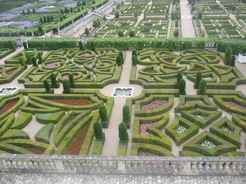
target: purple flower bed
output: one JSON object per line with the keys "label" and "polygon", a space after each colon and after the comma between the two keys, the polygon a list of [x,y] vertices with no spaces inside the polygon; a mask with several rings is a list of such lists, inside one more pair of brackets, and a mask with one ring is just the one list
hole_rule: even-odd
{"label": "purple flower bed", "polygon": [[152,123],[142,123],[140,126],[140,135],[154,135],[150,133],[147,131],[147,129],[148,127],[153,125],[159,122],[154,122]]}
{"label": "purple flower bed", "polygon": [[246,110],[246,106],[244,106],[234,103],[236,102],[230,101],[226,101],[226,103],[234,107],[239,108],[245,110]]}
{"label": "purple flower bed", "polygon": [[33,5],[27,4],[25,5],[24,5],[20,7],[13,8],[12,10],[16,10],[25,9],[31,7]]}
{"label": "purple flower bed", "polygon": [[231,10],[235,9],[235,6],[233,5],[224,5],[224,6],[227,10]]}
{"label": "purple flower bed", "polygon": [[121,26],[125,26],[130,24],[128,23],[123,23],[125,24],[121,24]]}
{"label": "purple flower bed", "polygon": [[36,11],[38,12],[47,12],[49,10],[42,8],[41,8]]}
{"label": "purple flower bed", "polygon": [[149,32],[151,30],[149,29],[142,29],[142,32]]}
{"label": "purple flower bed", "polygon": [[14,18],[20,16],[20,14],[0,14],[1,17],[4,17],[0,19],[4,20],[9,20]]}
{"label": "purple flower bed", "polygon": [[143,25],[147,25],[152,26],[152,23],[146,23]]}
{"label": "purple flower bed", "polygon": [[200,100],[186,100],[186,103],[184,104],[189,104],[193,102],[196,102],[204,104],[204,102]]}
{"label": "purple flower bed", "polygon": [[65,0],[58,2],[59,3],[65,3],[73,1],[71,0]]}
{"label": "purple flower bed", "polygon": [[39,23],[36,21],[33,22],[29,21],[14,21],[9,25],[22,25],[17,28],[22,29],[26,28],[25,27],[29,28]]}
{"label": "purple flower bed", "polygon": [[63,6],[70,8],[73,8],[77,6],[77,3],[70,3],[72,4],[67,4]]}
{"label": "purple flower bed", "polygon": [[0,28],[5,27],[7,25],[3,24],[0,24]]}
{"label": "purple flower bed", "polygon": [[52,62],[54,63],[49,63],[45,65],[48,67],[56,67],[56,63],[57,64],[61,62]]}
{"label": "purple flower bed", "polygon": [[155,100],[149,104],[145,105],[142,105],[141,108],[142,111],[147,111],[159,108],[166,105],[168,101],[166,100]]}
{"label": "purple flower bed", "polygon": [[223,8],[218,5],[211,5],[210,8],[213,9],[221,10]]}
{"label": "purple flower bed", "polygon": [[147,152],[139,151],[138,155],[141,156],[158,156],[158,155]]}

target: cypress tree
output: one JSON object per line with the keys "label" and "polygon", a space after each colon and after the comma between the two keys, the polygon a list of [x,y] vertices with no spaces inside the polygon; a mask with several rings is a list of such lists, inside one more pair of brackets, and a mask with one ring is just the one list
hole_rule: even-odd
{"label": "cypress tree", "polygon": [[105,106],[103,104],[101,107],[100,105],[99,112],[99,113],[101,121],[107,121],[108,119],[107,110]]}
{"label": "cypress tree", "polygon": [[123,57],[123,52],[121,50],[119,53],[120,57],[121,56],[123,62],[124,55]]}
{"label": "cypress tree", "polygon": [[15,51],[16,50],[13,42],[12,41],[8,41],[8,44],[9,48]]}
{"label": "cypress tree", "polygon": [[88,37],[89,33],[89,29],[87,28],[85,28],[85,33]]}
{"label": "cypress tree", "polygon": [[31,61],[33,65],[34,66],[38,66],[36,60],[36,59],[37,58],[33,57],[32,56]]}
{"label": "cypress tree", "polygon": [[179,83],[179,93],[183,95],[186,95],[186,83],[184,79],[181,79]]}
{"label": "cypress tree", "polygon": [[22,67],[23,65],[24,67],[25,63],[23,57],[21,57],[20,59],[19,57],[19,61]]}
{"label": "cypress tree", "polygon": [[65,79],[66,80],[63,80],[62,84],[63,82],[63,93],[69,93],[70,91],[70,84],[69,80]]}
{"label": "cypress tree", "polygon": [[123,122],[124,123],[120,123],[118,127],[119,135],[120,142],[121,141],[128,141],[129,137],[128,135],[127,128],[126,124]]}
{"label": "cypress tree", "polygon": [[182,74],[179,72],[177,75],[177,84],[179,84],[179,83],[182,78]]}
{"label": "cypress tree", "polygon": [[44,88],[45,86],[46,91],[50,91],[50,85],[48,81],[46,80],[43,81]]}
{"label": "cypress tree", "polygon": [[116,58],[116,62],[118,66],[122,66],[122,59],[120,55],[117,55]]}
{"label": "cypress tree", "polygon": [[27,47],[27,43],[25,42],[23,42],[23,45],[24,49],[29,49]]}
{"label": "cypress tree", "polygon": [[104,134],[102,130],[102,126],[101,123],[97,122],[96,122],[93,124],[94,134],[97,140],[98,138],[99,140],[104,138]]}
{"label": "cypress tree", "polygon": [[136,55],[132,55],[132,65],[135,66],[137,65],[137,56]]}
{"label": "cypress tree", "polygon": [[230,66],[235,66],[235,62],[236,58],[234,55],[231,57]]}
{"label": "cypress tree", "polygon": [[57,84],[56,77],[54,73],[53,72],[50,76],[51,82],[52,85],[56,85]]}
{"label": "cypress tree", "polygon": [[225,51],[224,61],[226,65],[229,65],[231,60],[232,54],[232,48],[231,47],[227,47]]}
{"label": "cypress tree", "polygon": [[202,76],[201,72],[198,72],[196,75],[195,83],[194,84],[194,88],[197,89],[198,89],[200,82],[202,78]]}
{"label": "cypress tree", "polygon": [[80,41],[79,42],[79,49],[83,51],[85,50],[83,43]]}
{"label": "cypress tree", "polygon": [[26,52],[25,55],[26,59],[26,63],[30,63],[31,59],[29,52]]}
{"label": "cypress tree", "polygon": [[136,49],[132,50],[132,57],[133,55],[137,56],[138,55],[136,50],[134,50]]}
{"label": "cypress tree", "polygon": [[131,116],[129,106],[124,106],[123,109],[123,122],[125,123],[129,123],[131,120]]}
{"label": "cypress tree", "polygon": [[199,92],[200,94],[204,94],[206,91],[206,89],[207,85],[206,80],[202,79],[199,85]]}
{"label": "cypress tree", "polygon": [[42,59],[42,53],[40,52],[38,52],[38,64],[41,64],[43,60]]}
{"label": "cypress tree", "polygon": [[69,75],[69,79],[70,85],[74,85],[74,76],[71,72]]}

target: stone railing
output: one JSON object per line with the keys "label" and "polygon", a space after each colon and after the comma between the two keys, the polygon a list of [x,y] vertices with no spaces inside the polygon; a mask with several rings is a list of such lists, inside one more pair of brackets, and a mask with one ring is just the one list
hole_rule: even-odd
{"label": "stone railing", "polygon": [[57,155],[18,155],[0,154],[0,172],[41,172],[46,173],[50,172],[55,173],[72,173],[95,174],[130,174],[134,175],[141,174],[147,174],[152,175],[152,174],[171,175],[246,175],[246,157],[135,157],[93,156],[79,156]]}

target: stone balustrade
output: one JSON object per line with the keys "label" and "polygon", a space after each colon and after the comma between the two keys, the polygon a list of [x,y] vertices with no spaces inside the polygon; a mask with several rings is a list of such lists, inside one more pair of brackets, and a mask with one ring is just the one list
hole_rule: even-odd
{"label": "stone balustrade", "polygon": [[167,175],[246,175],[246,159],[241,157],[135,157],[137,156],[129,157],[101,156],[81,156],[59,155],[18,155],[0,154],[0,172],[6,172],[11,171],[20,172],[25,171],[25,172],[60,173],[66,173],[99,174],[130,174],[134,175],[141,174],[147,174],[152,175],[156,174]]}

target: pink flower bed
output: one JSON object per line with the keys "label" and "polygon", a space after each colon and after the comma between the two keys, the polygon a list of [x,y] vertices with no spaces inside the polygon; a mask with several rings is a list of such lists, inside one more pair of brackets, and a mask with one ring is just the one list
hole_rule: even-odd
{"label": "pink flower bed", "polygon": [[204,102],[200,100],[186,100],[186,103],[184,104],[189,104],[193,102],[196,102],[204,104]]}
{"label": "pink flower bed", "polygon": [[140,156],[158,156],[158,155],[147,152],[140,151],[138,154]]}
{"label": "pink flower bed", "polygon": [[167,100],[155,100],[149,104],[145,105],[142,105],[141,108],[142,111],[147,111],[159,108],[167,104]]}
{"label": "pink flower bed", "polygon": [[13,68],[11,67],[4,67],[7,69]]}
{"label": "pink flower bed", "polygon": [[226,103],[235,107],[238,108],[245,110],[246,110],[246,107],[245,106],[241,106],[241,105],[234,103],[236,102],[230,101],[226,101]]}
{"label": "pink flower bed", "polygon": [[161,56],[168,55],[166,53],[162,53]]}
{"label": "pink flower bed", "polygon": [[81,54],[81,56],[91,56],[93,54],[87,53],[83,53],[85,54]]}
{"label": "pink flower bed", "polygon": [[111,63],[106,62],[102,63],[105,65],[103,66],[107,66],[111,64]]}
{"label": "pink flower bed", "polygon": [[[69,79],[69,75],[65,75],[61,77],[64,79]],[[76,75],[74,75],[74,78],[78,76]]]}
{"label": "pink flower bed", "polygon": [[218,68],[218,70],[222,72],[226,71],[226,69]]}
{"label": "pink flower bed", "polygon": [[3,76],[1,73],[0,76]]}
{"label": "pink flower bed", "polygon": [[147,131],[147,128],[157,123],[158,122],[153,122],[155,123],[142,123],[140,126],[140,135],[154,135],[150,133]]}
{"label": "pink flower bed", "polygon": [[56,63],[57,64],[61,62],[52,62],[54,63],[49,63],[45,65],[48,67],[56,67]]}
{"label": "pink flower bed", "polygon": [[188,52],[186,53],[184,54],[186,55],[192,55],[193,53]]}
{"label": "pink flower bed", "polygon": [[164,68],[168,71],[176,71],[174,69],[168,68]]}

